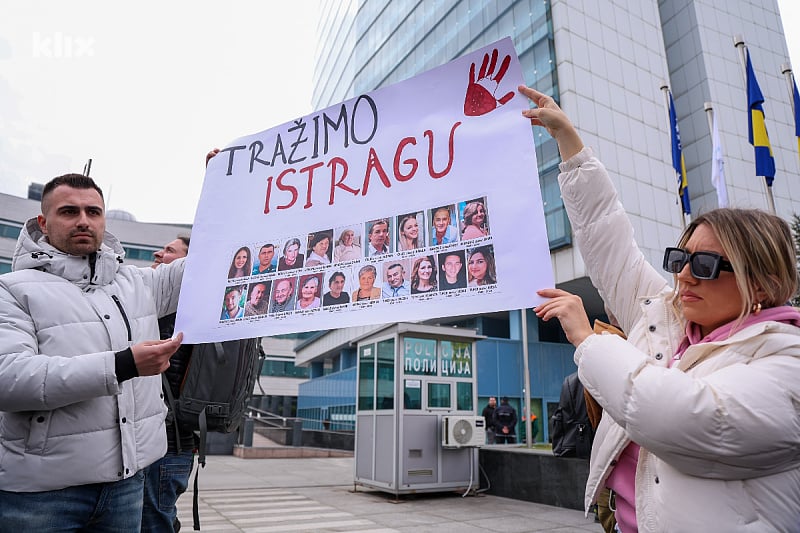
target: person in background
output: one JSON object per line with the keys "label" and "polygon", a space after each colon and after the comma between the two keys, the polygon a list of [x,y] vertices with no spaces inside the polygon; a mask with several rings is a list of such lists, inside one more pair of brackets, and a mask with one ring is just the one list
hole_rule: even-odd
{"label": "person in background", "polygon": [[674,289],[647,260],[635,241],[633,228],[606,170],[552,98],[522,85],[519,90],[538,106],[522,112],[534,125],[544,126],[557,142],[563,162],[558,180],[575,239],[592,282],[629,339],[612,334],[595,334],[579,297],[553,287],[537,291],[546,300],[534,310],[541,320],[559,319],[568,340],[576,347],[574,357],[582,384],[604,409],[593,444],[585,502],[588,510],[603,486],[614,491],[617,527],[625,533],[633,531],[797,531],[800,520],[800,380],[790,378],[800,374],[800,311],[785,304],[797,291],[797,264],[791,229],[782,218],[754,209],[721,208],[697,216],[686,226],[675,247],[666,248],[661,267],[673,276]]}
{"label": "person in background", "polygon": [[158,340],[158,318],[176,312],[185,261],[181,258],[156,269],[123,264],[125,252],[119,241],[107,231],[103,193],[90,177],[71,173],[50,180],[42,189],[41,214],[27,221],[19,235],[10,272],[0,275],[0,518],[0,530],[17,532],[80,531],[140,531],[142,518],[144,469],[163,456],[167,449],[160,373],[169,368],[169,360],[181,344],[182,333],[169,340]]}
{"label": "person in background", "polygon": [[229,270],[228,279],[238,278],[250,275],[252,270],[252,264],[251,253],[249,247],[244,246],[236,251]]}
{"label": "person in background", "polygon": [[482,413],[485,423],[486,444],[495,444],[495,431],[493,426],[494,420],[493,418],[496,407],[496,398],[492,396],[488,398],[488,403],[483,409]]}
{"label": "person in background", "polygon": [[589,458],[594,432],[588,416],[584,394],[584,389],[578,377],[578,372],[573,372],[563,380],[558,407],[552,417],[552,432],[553,452],[554,456]]}
{"label": "person in background", "polygon": [[509,403],[509,399],[505,396],[501,398],[501,404],[495,410],[493,414],[493,423],[496,443],[501,444],[516,444],[516,433],[517,415],[516,411]]}
{"label": "person in background", "polygon": [[[177,500],[187,489],[194,462],[194,452],[196,445],[194,433],[188,428],[178,428],[177,434],[174,428],[174,416],[165,398],[165,404],[168,410],[166,424],[167,454],[144,469],[142,522],[141,533],[178,532],[181,526],[177,516]],[[180,387],[193,352],[193,345],[181,344],[169,360],[169,366],[163,373],[174,397],[179,397]],[[161,265],[167,265],[188,254],[190,240],[189,236],[179,236],[154,254],[154,262],[151,268],[157,268]],[[170,339],[174,332],[176,313],[172,313],[157,320],[162,340]]]}

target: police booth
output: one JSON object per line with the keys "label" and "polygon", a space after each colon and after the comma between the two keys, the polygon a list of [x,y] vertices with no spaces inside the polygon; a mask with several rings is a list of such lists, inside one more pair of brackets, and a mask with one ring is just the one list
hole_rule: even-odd
{"label": "police booth", "polygon": [[481,336],[470,330],[398,322],[357,341],[358,376],[355,442],[355,483],[398,495],[411,493],[477,489],[478,485],[478,447],[484,443],[485,433],[483,418],[476,415],[477,395],[475,344]]}

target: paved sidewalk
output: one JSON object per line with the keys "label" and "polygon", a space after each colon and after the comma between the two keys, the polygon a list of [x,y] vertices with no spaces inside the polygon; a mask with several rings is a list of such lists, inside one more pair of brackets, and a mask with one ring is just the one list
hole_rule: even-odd
{"label": "paved sidewalk", "polygon": [[[360,487],[353,489],[353,458],[245,459],[230,456],[210,456],[199,477],[200,519],[202,531],[263,533],[302,532],[418,533],[537,532],[543,531],[569,533],[602,533],[602,526],[584,517],[582,512],[483,494],[464,497],[455,493],[424,494],[405,496],[397,503],[392,495]],[[179,517],[186,532],[192,531],[192,497],[191,490],[178,501]]]}

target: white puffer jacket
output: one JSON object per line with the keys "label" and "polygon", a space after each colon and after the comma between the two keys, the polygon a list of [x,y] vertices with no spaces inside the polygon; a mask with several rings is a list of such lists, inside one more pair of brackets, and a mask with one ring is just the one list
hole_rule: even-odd
{"label": "white puffer jacket", "polygon": [[184,260],[154,269],[121,265],[124,252],[117,239],[107,232],[92,270],[88,257],[70,256],[48,245],[35,219],[29,220],[19,237],[10,273],[0,276],[0,490],[23,492],[53,490],[82,484],[116,481],[131,476],[164,455],[166,448],[164,421],[166,411],[159,376],[137,377],[118,384],[115,372],[115,354],[140,341],[159,339],[157,317],[176,311]]}
{"label": "white puffer jacket", "polygon": [[586,498],[587,508],[595,499],[598,490],[602,488],[614,462],[631,439],[641,446],[636,476],[636,510],[639,531],[667,532],[800,532],[800,328],[778,322],[765,322],[749,326],[723,341],[690,346],[673,369],[666,368],[684,335],[684,326],[670,305],[671,288],[644,258],[633,238],[633,229],[603,165],[586,149],[561,165],[560,185],[575,237],[594,285],[628,334],[628,342],[614,335],[591,335],[575,351],[581,381],[605,410],[594,441]]}

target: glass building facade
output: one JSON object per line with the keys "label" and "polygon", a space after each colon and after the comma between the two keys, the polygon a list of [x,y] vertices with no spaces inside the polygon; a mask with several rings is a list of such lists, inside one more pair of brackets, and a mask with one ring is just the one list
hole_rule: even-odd
{"label": "glass building facade", "polygon": [[[585,144],[599,154],[618,190],[620,201],[628,214],[640,249],[650,263],[659,266],[665,247],[675,245],[685,224],[676,200],[675,174],[672,167],[670,134],[661,87],[667,83],[674,95],[694,214],[718,207],[716,193],[708,178],[711,173],[711,137],[704,102],[713,103],[725,152],[726,189],[732,206],[767,208],[760,180],[754,177],[753,152],[747,141],[746,95],[738,53],[731,41],[732,27],[745,36],[749,51],[758,58],[757,75],[770,105],[770,138],[780,179],[773,188],[777,214],[787,219],[800,210],[800,188],[792,186],[799,178],[793,116],[780,66],[789,59],[776,0],[682,1],[600,0],[589,2],[562,0],[347,0],[322,2],[313,104],[317,110],[408,78],[505,37],[511,37],[521,63],[525,83],[553,96],[577,125]],[[436,324],[474,329],[486,338],[477,344],[479,410],[488,395],[508,396],[519,411],[522,394],[522,329],[527,330],[532,409],[544,421],[566,375],[573,371],[572,352],[557,324],[543,324],[528,312],[528,323],[523,326],[520,311],[476,316],[440,318]],[[605,316],[602,301],[589,280],[587,268],[573,242],[556,181],[559,159],[556,145],[542,128],[534,128],[540,183],[556,285],[582,297],[590,318]],[[300,349],[297,362],[312,365],[310,386],[321,373],[314,373],[320,359],[333,356],[317,349],[309,360]],[[299,404],[323,407],[322,396],[305,395],[307,385],[301,385]],[[330,375],[353,369],[355,356],[348,365],[332,365]],[[546,439],[546,424],[540,424],[539,441]]]}
{"label": "glass building facade", "polygon": [[[466,53],[510,36],[518,53],[526,83],[558,98],[559,92],[553,30],[549,0],[490,1],[486,0],[426,0],[323,1],[312,106],[320,109],[406,79],[446,63]],[[478,404],[471,407],[480,412],[490,396],[509,396],[513,405],[522,415],[523,379],[520,313],[516,311],[479,316],[443,318],[430,322],[474,329],[489,338],[478,342]],[[355,371],[356,358],[351,354],[328,354],[328,363],[312,362],[311,380],[299,386],[298,416],[316,421],[305,423],[314,426],[333,417],[355,419],[356,396]],[[556,406],[563,377],[574,370],[571,348],[558,333],[529,315],[529,360],[531,364],[531,411],[541,419]],[[559,157],[556,144],[543,129],[537,127],[537,157],[550,249],[557,249],[571,244],[571,233],[557,183]],[[548,431],[544,428],[535,440],[546,439]]]}
{"label": "glass building facade", "polygon": [[[494,1],[490,0],[427,0],[364,0],[324,3],[320,26],[320,40],[315,71],[316,86],[313,95],[313,108],[319,109],[376,89],[399,82],[446,63],[470,51],[510,36],[518,53],[526,83],[558,99],[559,94],[553,30],[549,0]],[[543,129],[537,128],[536,149],[549,243],[553,249],[570,244],[570,228],[560,197],[557,180],[559,158],[556,144]]]}

